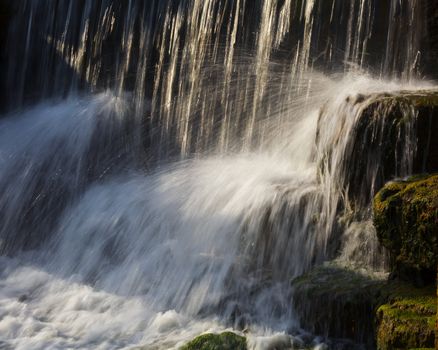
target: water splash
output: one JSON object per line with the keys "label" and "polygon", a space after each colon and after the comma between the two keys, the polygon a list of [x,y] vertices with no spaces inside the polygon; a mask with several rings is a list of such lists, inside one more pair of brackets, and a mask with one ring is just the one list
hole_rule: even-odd
{"label": "water splash", "polygon": [[[157,0],[145,2],[134,0],[121,4],[110,0],[75,2],[64,0],[56,4],[47,0],[26,1],[13,5],[17,14],[11,27],[9,48],[8,81],[11,108],[19,106],[27,99],[38,99],[84,89],[91,91],[110,89],[121,95],[127,90],[132,91],[136,110],[145,122],[146,131],[160,150],[157,157],[162,159],[177,154],[183,157],[213,149],[226,152],[237,148],[247,150],[254,149],[264,137],[260,124],[265,116],[279,105],[295,98],[296,92],[308,91],[313,83],[308,76],[317,68],[348,72],[370,69],[383,77],[400,76],[407,80],[417,77],[422,65],[422,39],[425,35],[423,5],[411,0],[394,1],[386,5],[374,0],[357,0],[346,3],[337,0],[325,1],[310,0],[298,2],[287,0],[280,2],[265,0],[256,2],[238,1]],[[388,17],[387,25],[381,22]]]}
{"label": "water splash", "polygon": [[[132,349],[139,346],[160,349],[176,348],[203,331],[218,331],[227,328],[247,332],[251,349],[263,349],[276,345],[323,348],[321,341],[299,329],[291,304],[290,279],[327,260],[379,269],[385,268],[385,255],[379,254],[370,218],[369,199],[383,177],[378,156],[374,154],[358,164],[356,154],[381,145],[386,135],[385,119],[392,107],[380,106],[379,115],[368,115],[374,122],[366,126],[372,141],[361,134],[364,114],[379,94],[419,88],[408,84],[421,69],[422,8],[416,1],[402,0],[387,5],[372,0],[336,1],[237,1],[189,0],[73,1],[25,0],[14,5],[16,12],[9,38],[8,91],[10,112],[0,120],[0,187],[1,253],[15,258],[2,257],[0,303],[0,344],[16,348],[73,348]],[[400,111],[407,122],[393,129],[397,148],[388,155],[394,162],[393,176],[410,174],[415,151],[415,111],[403,104]],[[398,83],[389,83],[364,76],[368,67],[382,77],[401,77]],[[407,30],[392,17],[410,18]],[[367,54],[376,43],[379,48],[371,57]],[[389,16],[389,25],[376,22]]]}
{"label": "water splash", "polygon": [[[400,89],[400,85],[350,77],[339,81],[320,78],[329,89],[317,89],[304,99],[313,105],[304,104],[298,99],[282,117],[273,115],[269,137],[258,152],[211,156],[165,164],[148,171],[140,161],[144,153],[140,135],[125,133],[132,130],[131,109],[126,100],[107,94],[42,105],[1,121],[3,164],[0,181],[8,194],[2,202],[2,213],[9,221],[2,231],[2,250],[18,256],[16,261],[5,261],[2,277],[1,309],[9,315],[0,325],[5,330],[3,340],[17,348],[30,346],[85,347],[97,344],[105,349],[130,347],[136,345],[173,349],[200,332],[228,327],[247,330],[254,337],[253,348],[262,348],[272,341],[298,342],[303,335],[294,318],[288,281],[316,264],[337,257],[349,264],[363,263],[380,267],[385,257],[377,256],[370,262],[368,254],[357,254],[373,247],[374,230],[365,224],[369,219],[366,208],[358,212],[365,215],[338,223],[339,215],[348,212],[348,162],[351,142],[358,139],[354,131],[360,121],[361,113],[370,102],[357,97],[359,91],[369,94]],[[410,156],[403,163],[400,175],[409,170]],[[13,152],[17,139],[29,140]],[[377,162],[368,165],[371,174],[380,166]],[[51,334],[48,341],[38,340],[45,334]],[[308,341],[301,344],[310,345],[314,339],[306,335]],[[131,318],[129,324],[122,323],[126,317]],[[259,337],[273,335],[269,341]],[[21,225],[23,217],[30,226]],[[10,176],[14,168],[18,176]]]}

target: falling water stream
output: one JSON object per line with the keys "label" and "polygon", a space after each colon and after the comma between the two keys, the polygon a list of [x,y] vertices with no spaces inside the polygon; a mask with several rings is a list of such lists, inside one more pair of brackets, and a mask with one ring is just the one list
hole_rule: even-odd
{"label": "falling water stream", "polygon": [[[328,260],[376,271],[385,271],[385,256],[378,248],[368,203],[379,168],[379,161],[369,161],[359,192],[360,205],[350,219],[339,224],[339,216],[348,216],[348,177],[353,131],[372,94],[421,89],[429,84],[419,83],[423,10],[418,1],[394,1],[386,8],[373,0],[331,1],[210,0],[146,1],[85,0],[81,1],[24,0],[14,5],[8,40],[7,111],[0,120],[0,349],[176,349],[203,332],[229,329],[247,334],[250,349],[324,348],[327,341],[302,330],[292,307],[291,279]],[[395,176],[410,175],[416,149],[410,122],[399,141],[404,155]],[[370,47],[381,47],[371,59],[367,54]],[[415,120],[413,110],[404,111]]]}

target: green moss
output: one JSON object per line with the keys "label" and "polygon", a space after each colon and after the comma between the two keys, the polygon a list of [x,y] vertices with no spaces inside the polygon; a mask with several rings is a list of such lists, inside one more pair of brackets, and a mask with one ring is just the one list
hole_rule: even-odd
{"label": "green moss", "polygon": [[436,302],[435,287],[431,286],[423,288],[416,288],[409,284],[397,281],[392,281],[383,289],[386,296],[387,302],[377,309],[377,341],[378,349],[384,350],[391,349],[427,348],[434,346],[434,335],[437,307]]}
{"label": "green moss", "polygon": [[391,292],[390,299],[387,303],[380,306],[377,311],[377,348],[380,350],[401,349],[418,348],[429,348],[434,346],[435,336],[435,328],[437,307],[436,303],[435,288],[432,287],[419,289],[406,285],[399,285]]}
{"label": "green moss", "polygon": [[409,283],[399,280],[387,280],[382,276],[362,274],[343,268],[331,266],[317,268],[305,275],[297,278],[292,281],[294,292],[293,302],[302,326],[316,334],[336,338],[348,338],[363,345],[368,349],[376,348],[377,341],[381,350],[398,349],[405,349],[417,347],[433,347],[433,331],[435,327],[437,307],[435,286],[431,285],[426,287],[418,288]]}
{"label": "green moss", "polygon": [[406,103],[415,107],[438,107],[438,90],[424,90],[422,91],[414,91],[416,92],[408,91],[400,91],[393,94],[381,94],[376,96],[374,101],[388,102]]}
{"label": "green moss", "polygon": [[247,350],[246,339],[243,337],[235,334],[231,332],[225,332],[220,334],[205,334],[198,337],[193,340],[181,348],[181,350]]}
{"label": "green moss", "polygon": [[438,261],[438,174],[429,176],[417,176],[404,181],[389,183],[377,194],[374,200],[374,222],[380,242],[390,251],[394,269],[400,269],[406,266],[416,271],[426,270],[435,271]]}

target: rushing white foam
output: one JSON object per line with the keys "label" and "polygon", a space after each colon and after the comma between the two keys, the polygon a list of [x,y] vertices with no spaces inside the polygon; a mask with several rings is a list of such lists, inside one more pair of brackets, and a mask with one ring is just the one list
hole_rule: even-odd
{"label": "rushing white foam", "polygon": [[[0,341],[15,349],[34,349],[133,349],[140,346],[150,349],[168,349],[177,348],[198,334],[209,331],[217,332],[229,328],[247,331],[250,349],[262,349],[310,346],[322,348],[321,342],[299,331],[291,306],[289,281],[316,263],[335,257],[328,247],[334,239],[328,228],[335,224],[336,204],[342,193],[342,173],[330,171],[342,161],[343,151],[361,106],[345,103],[347,97],[362,93],[399,90],[403,86],[354,77],[338,81],[314,77],[322,83],[308,96],[290,104],[285,114],[274,115],[259,151],[216,156],[208,155],[194,159],[159,165],[148,171],[134,160],[143,156],[143,146],[135,133],[126,135],[136,124],[125,100],[106,94],[38,106],[0,122],[1,185],[5,192],[0,200],[2,220],[6,220],[1,231],[3,252],[16,255],[14,259],[2,258],[0,281]],[[373,233],[366,221],[352,223],[344,232],[341,260],[348,263],[360,258],[361,244],[367,245]],[[320,175],[320,166],[328,145],[334,145],[329,172]],[[54,188],[52,179],[64,180]],[[325,114],[321,117],[319,111],[324,107]],[[29,251],[21,252],[23,245]],[[331,142],[335,134],[337,142]]]}
{"label": "rushing white foam", "polygon": [[[418,75],[425,22],[419,0],[395,0],[389,6],[373,0],[341,1],[312,0],[294,1],[140,0],[120,1],[25,0],[16,2],[7,45],[6,109],[19,111],[0,118],[0,349],[175,349],[201,333],[229,329],[247,334],[249,349],[326,348],[321,340],[301,331],[292,310],[289,281],[317,264],[336,258],[343,264],[375,267],[385,260],[378,254],[369,259],[369,250],[375,250],[376,240],[366,207],[355,219],[347,218],[346,154],[358,119],[368,101],[359,101],[358,94],[396,91],[407,87],[358,75],[367,65],[382,76],[401,76],[407,81]],[[385,33],[378,33],[382,19],[375,17],[388,10],[391,20]],[[407,142],[403,166],[407,172],[413,148]],[[323,63],[325,72],[344,71],[342,77],[329,77],[316,71]],[[23,104],[41,100],[48,101],[22,111]],[[366,167],[373,176],[379,164]],[[384,44],[372,47],[371,38]],[[51,97],[68,97],[50,103]],[[392,20],[395,15],[410,22]]]}

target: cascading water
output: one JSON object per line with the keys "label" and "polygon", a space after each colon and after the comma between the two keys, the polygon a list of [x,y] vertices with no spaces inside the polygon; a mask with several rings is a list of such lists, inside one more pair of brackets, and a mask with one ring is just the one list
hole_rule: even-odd
{"label": "cascading water", "polygon": [[[376,183],[383,180],[376,157],[362,164],[366,175],[357,180],[349,169],[354,154],[369,143],[356,137],[361,114],[371,101],[361,96],[419,88],[411,81],[421,73],[424,8],[416,1],[397,1],[388,6],[372,0],[338,1],[161,0],[120,2],[112,0],[57,1],[39,0],[8,4],[13,16],[6,44],[8,55],[4,115],[0,121],[0,246],[2,264],[0,274],[0,347],[22,349],[74,348],[125,349],[175,349],[203,331],[230,328],[249,333],[249,346],[255,349],[292,346],[323,347],[322,341],[300,330],[291,302],[290,280],[316,265],[332,259],[373,269],[384,269],[385,255],[378,253],[374,230],[370,222],[369,201]],[[404,176],[412,172],[415,111],[403,110],[412,122],[400,126],[397,152],[404,154],[393,175]],[[362,72],[370,66],[382,77],[403,78],[397,84],[370,78]],[[375,145],[387,136],[381,120],[372,129]],[[406,29],[402,20],[380,23],[385,16],[410,19]]]}

